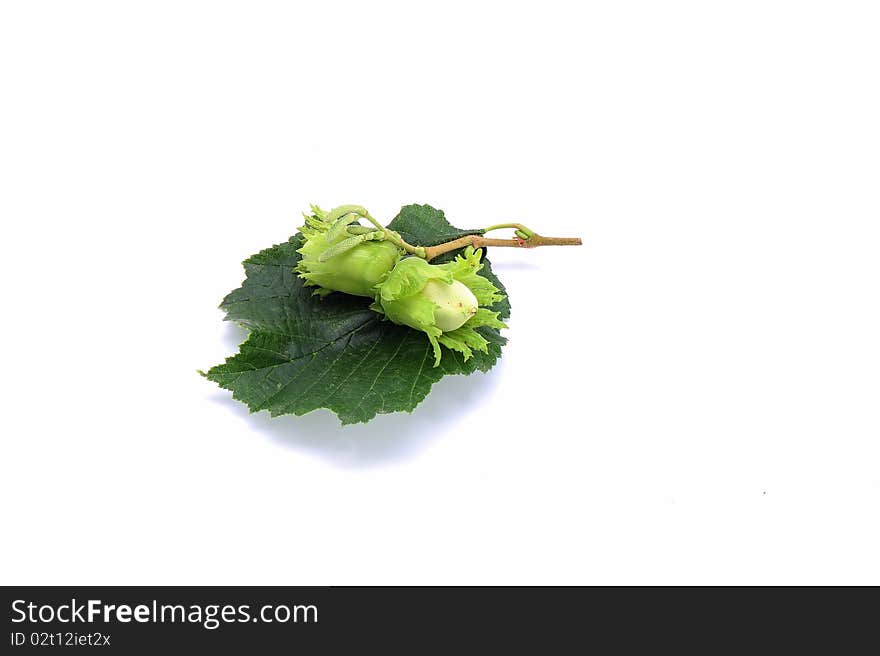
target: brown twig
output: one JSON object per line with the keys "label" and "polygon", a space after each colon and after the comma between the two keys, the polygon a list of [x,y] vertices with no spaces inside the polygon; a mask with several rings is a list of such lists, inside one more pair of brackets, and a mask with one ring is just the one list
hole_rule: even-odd
{"label": "brown twig", "polygon": [[533,233],[528,239],[517,238],[513,239],[501,239],[487,238],[480,235],[468,235],[449,242],[425,248],[425,259],[429,261],[434,258],[445,253],[459,249],[469,245],[475,248],[488,247],[507,247],[530,248],[541,246],[568,245],[582,245],[581,238],[564,238],[546,237]]}

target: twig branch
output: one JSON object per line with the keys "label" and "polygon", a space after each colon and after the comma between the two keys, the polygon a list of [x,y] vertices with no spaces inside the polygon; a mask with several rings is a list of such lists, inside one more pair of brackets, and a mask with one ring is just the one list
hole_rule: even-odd
{"label": "twig branch", "polygon": [[470,245],[475,248],[488,247],[505,247],[532,248],[540,246],[569,245],[582,245],[582,238],[566,238],[544,237],[534,232],[526,239],[519,238],[511,239],[501,239],[487,238],[480,235],[468,235],[449,242],[425,248],[425,259],[429,261],[438,256]]}

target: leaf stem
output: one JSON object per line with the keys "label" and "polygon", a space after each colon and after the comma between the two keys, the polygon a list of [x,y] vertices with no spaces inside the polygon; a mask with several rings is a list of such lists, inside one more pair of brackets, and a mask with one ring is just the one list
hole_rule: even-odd
{"label": "leaf stem", "polygon": [[494,230],[510,228],[515,229],[518,235],[525,239],[532,235],[536,234],[536,233],[520,223],[504,223],[500,224],[495,224],[484,229],[484,232],[489,232]]}

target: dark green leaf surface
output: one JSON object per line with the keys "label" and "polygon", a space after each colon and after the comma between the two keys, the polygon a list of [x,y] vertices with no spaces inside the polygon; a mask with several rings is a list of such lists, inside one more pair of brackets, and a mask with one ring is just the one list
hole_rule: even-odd
{"label": "dark green leaf surface", "polygon": [[[251,332],[237,354],[207,372],[206,377],[233,392],[233,397],[247,404],[251,411],[268,410],[272,415],[291,414],[301,415],[321,407],[335,412],[344,424],[370,421],[376,414],[412,410],[427,396],[433,383],[448,374],[464,374],[491,369],[500,355],[505,339],[495,329],[478,329],[490,343],[488,354],[476,352],[466,363],[459,354],[444,348],[440,367],[433,367],[432,347],[423,333],[385,321],[369,308],[370,299],[334,293],[321,300],[304,287],[294,269],[299,258],[300,234],[287,242],[262,251],[245,261],[246,281],[221,302],[227,318],[246,326]],[[415,245],[431,245],[480,231],[460,231],[450,225],[441,212],[428,206],[411,205],[403,208],[390,226]],[[505,317],[510,313],[507,300],[493,308]],[[483,272],[503,290],[487,262]]]}
{"label": "dark green leaf surface", "polygon": [[[432,246],[450,241],[466,235],[483,234],[483,229],[463,230],[453,227],[445,217],[444,212],[427,205],[412,204],[402,207],[397,216],[388,224],[388,228],[397,232],[410,244],[422,246]],[[441,262],[446,260],[437,257],[436,262]],[[447,254],[443,258],[452,258]]]}

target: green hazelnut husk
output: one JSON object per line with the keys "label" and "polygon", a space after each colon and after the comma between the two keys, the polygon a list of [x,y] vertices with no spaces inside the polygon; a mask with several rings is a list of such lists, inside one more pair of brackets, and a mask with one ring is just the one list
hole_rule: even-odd
{"label": "green hazelnut husk", "polygon": [[396,265],[404,251],[390,241],[366,241],[326,259],[321,258],[331,248],[351,237],[350,232],[331,229],[335,222],[328,220],[328,215],[332,216],[333,212],[326,212],[312,205],[312,215],[306,215],[306,224],[300,229],[306,241],[298,251],[302,257],[296,269],[307,286],[316,286],[315,293],[321,295],[337,292],[373,298],[376,292],[376,287]]}
{"label": "green hazelnut husk", "polygon": [[442,357],[441,345],[463,354],[466,361],[476,351],[487,352],[489,343],[477,329],[481,327],[506,328],[498,314],[488,308],[506,297],[489,280],[478,273],[481,269],[480,252],[469,247],[452,261],[445,264],[433,265],[418,257],[402,258],[377,288],[373,309],[383,314],[394,323],[405,325],[425,333],[433,347],[435,359],[434,366],[438,366]]}

